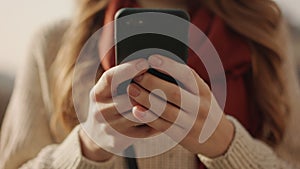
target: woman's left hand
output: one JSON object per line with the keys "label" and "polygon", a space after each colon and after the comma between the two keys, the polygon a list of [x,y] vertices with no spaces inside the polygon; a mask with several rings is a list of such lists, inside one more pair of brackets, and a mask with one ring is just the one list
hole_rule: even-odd
{"label": "woman's left hand", "polygon": [[[228,148],[233,138],[234,132],[233,124],[228,120],[226,118],[211,92],[208,86],[199,76],[194,70],[169,58],[158,55],[154,55],[149,57],[148,61],[152,68],[167,73],[172,72],[172,76],[183,84],[184,89],[172,83],[163,80],[151,74],[146,73],[134,79],[135,83],[131,83],[128,88],[128,95],[139,104],[133,107],[133,115],[142,122],[160,132],[164,132],[172,126],[174,130],[167,134],[175,140],[178,139],[179,132],[187,135],[180,141],[181,145],[193,153],[200,154],[213,158],[224,154]],[[222,116],[219,123],[209,139],[202,143],[199,142],[199,137],[210,110],[216,111],[211,113]],[[197,85],[192,85],[194,80]],[[198,105],[196,110],[194,109],[195,105]]]}

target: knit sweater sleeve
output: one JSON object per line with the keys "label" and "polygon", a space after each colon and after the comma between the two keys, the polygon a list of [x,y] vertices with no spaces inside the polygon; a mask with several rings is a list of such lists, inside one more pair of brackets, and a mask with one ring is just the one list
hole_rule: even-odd
{"label": "knit sweater sleeve", "polygon": [[89,160],[82,155],[80,147],[80,143],[78,133],[80,126],[76,126],[73,130],[64,141],[60,144],[51,144],[45,147],[40,151],[38,155],[24,164],[19,168],[24,169],[48,169],[52,168],[59,169],[87,169],[85,168],[94,169],[111,169],[118,168],[123,169],[124,165],[123,158],[115,156],[109,160],[105,162],[100,163]]}
{"label": "knit sweater sleeve", "polygon": [[235,135],[233,140],[227,152],[223,155],[219,157],[212,159],[199,154],[198,156],[201,161],[210,169],[241,169],[239,168],[248,169],[258,168],[261,169],[285,169],[300,168],[295,164],[291,163],[284,160],[277,155],[273,149],[272,149],[262,141],[252,138],[249,134],[239,122],[233,117],[227,116],[228,119],[234,124],[235,128]]}
{"label": "knit sweater sleeve", "polygon": [[62,26],[61,22],[54,27],[43,29],[32,41],[31,51],[24,61],[16,78],[14,90],[1,128],[0,145],[0,168],[4,169],[27,168],[34,169],[59,168],[63,169],[70,168],[103,168],[103,169],[115,167],[122,169],[123,165],[122,158],[115,157],[104,163],[98,163],[90,161],[82,156],[78,132],[80,126],[77,126],[67,137],[61,144],[55,144],[50,131],[49,125],[49,121],[51,114],[51,107],[48,88],[48,77],[49,62],[51,55],[56,55],[62,34],[62,32],[58,32]]}

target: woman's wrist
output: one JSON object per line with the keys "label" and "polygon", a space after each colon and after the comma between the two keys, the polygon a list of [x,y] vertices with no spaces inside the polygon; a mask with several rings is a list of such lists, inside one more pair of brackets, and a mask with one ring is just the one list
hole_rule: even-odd
{"label": "woman's wrist", "polygon": [[202,145],[203,146],[205,147],[203,152],[201,154],[207,157],[211,158],[215,158],[223,155],[226,154],[226,153],[229,148],[234,137],[234,127],[233,123],[229,120],[227,119],[225,115],[224,114],[215,132],[207,142]]}
{"label": "woman's wrist", "polygon": [[218,155],[217,153],[215,157],[218,156],[224,155],[228,150],[231,144],[234,137],[235,128],[233,123],[229,120],[227,119],[225,115],[223,115],[223,117],[220,123],[220,129],[219,127],[220,132],[219,136],[221,136],[222,137],[218,139],[221,140],[222,140],[220,144],[221,146],[219,153]]}
{"label": "woman's wrist", "polygon": [[97,162],[103,162],[108,161],[111,157],[112,159],[113,154],[110,153],[106,151],[101,148],[90,139],[82,129],[80,129],[79,134],[80,141],[82,153],[83,156],[90,160]]}

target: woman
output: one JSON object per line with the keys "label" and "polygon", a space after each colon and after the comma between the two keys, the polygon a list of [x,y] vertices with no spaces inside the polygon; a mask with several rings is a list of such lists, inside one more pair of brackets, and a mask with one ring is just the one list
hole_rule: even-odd
{"label": "woman", "polygon": [[[40,35],[38,40],[33,42],[32,51],[17,79],[15,90],[2,127],[1,140],[1,168],[126,168],[127,164],[124,158],[116,156],[95,144],[89,136],[93,135],[92,130],[102,134],[101,139],[111,137],[118,143],[118,138],[104,132],[108,124],[102,129],[94,127],[99,123],[93,113],[101,113],[115,129],[124,134],[136,137],[147,137],[166,130],[174,121],[170,113],[178,112],[180,102],[170,97],[178,88],[147,73],[140,74],[135,80],[135,84],[129,85],[128,94],[135,105],[132,109],[131,115],[140,122],[133,122],[126,119],[118,113],[112,101],[110,91],[112,75],[128,69],[144,73],[150,66],[159,69],[164,69],[174,65],[180,68],[176,75],[177,80],[184,82],[183,78],[185,74],[179,72],[187,72],[191,69],[162,56],[152,56],[147,60],[140,59],[111,68],[114,64],[108,59],[109,66],[102,65],[98,70],[100,77],[91,92],[90,104],[93,111],[94,105],[102,105],[93,112],[88,113],[95,125],[85,132],[79,125],[72,99],[72,80],[76,60],[85,41],[98,29],[104,24],[111,22],[116,11],[123,7],[166,8],[178,8],[188,11],[191,16],[191,22],[204,31],[219,53],[226,73],[227,87],[227,100],[224,112],[219,125],[211,137],[201,145],[198,140],[201,129],[206,118],[211,104],[217,105],[209,90],[207,76],[200,62],[193,54],[189,53],[188,64],[191,68],[198,86],[196,94],[192,95],[193,91],[186,89],[186,99],[192,101],[194,97],[201,98],[200,106],[196,113],[200,114],[186,137],[173,149],[163,154],[149,158],[137,159],[138,168],[293,168],[294,162],[299,160],[299,138],[296,134],[300,131],[296,121],[298,112],[295,99],[299,92],[287,45],[280,11],[273,1],[267,0],[246,1],[222,0],[199,1],[193,0],[113,0],[109,1],[101,0],[78,1],[79,10],[71,23],[65,22],[59,24]],[[159,118],[151,122],[146,122],[148,117],[155,115],[155,112],[147,111],[149,91],[156,88],[163,90],[169,102],[166,109]],[[129,145],[120,146],[120,150],[126,149]],[[105,147],[110,143],[104,142],[101,146]],[[141,127],[135,127],[142,123],[146,123]]]}

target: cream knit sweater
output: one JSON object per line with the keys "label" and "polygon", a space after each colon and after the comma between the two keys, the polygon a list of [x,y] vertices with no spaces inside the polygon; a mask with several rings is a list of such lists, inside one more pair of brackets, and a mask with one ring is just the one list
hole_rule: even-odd
{"label": "cream knit sweater", "polygon": [[[0,148],[0,168],[11,169],[18,168],[41,169],[55,168],[64,169],[94,168],[107,169],[123,169],[127,168],[124,158],[115,156],[107,162],[101,163],[90,161],[82,156],[78,134],[79,126],[75,127],[73,131],[68,135],[62,143],[56,144],[50,132],[49,121],[52,110],[52,106],[50,98],[48,72],[49,74],[49,68],[55,57],[59,48],[63,34],[68,26],[68,22],[61,22],[42,31],[32,43],[31,51],[23,64],[17,77],[14,92],[2,126]],[[290,72],[294,72],[291,64],[287,64],[287,74],[292,76],[287,76],[287,84],[290,85],[291,101],[294,102],[291,117],[283,143],[274,150],[259,140],[252,138],[244,128],[232,116],[227,118],[233,122],[235,129],[235,135],[229,149],[224,155],[214,159],[207,158],[201,155],[195,156],[180,146],[179,145],[164,154],[154,157],[137,160],[140,169],[159,169],[163,168],[170,169],[196,169],[197,165],[196,156],[210,169],[248,169],[252,168],[267,169],[278,169],[297,168],[296,164],[300,159],[300,126],[297,124],[300,119],[300,113],[296,98],[300,98],[295,74]]]}

